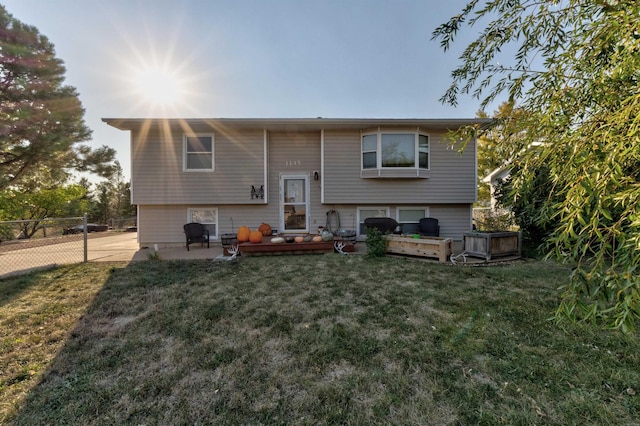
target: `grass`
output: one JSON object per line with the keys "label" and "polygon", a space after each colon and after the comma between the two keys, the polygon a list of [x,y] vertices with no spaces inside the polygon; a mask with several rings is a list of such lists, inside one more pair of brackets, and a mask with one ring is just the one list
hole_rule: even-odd
{"label": "grass", "polygon": [[125,265],[90,264],[56,269],[0,282],[0,421],[16,424],[381,424],[634,424],[640,416],[640,339],[607,331],[569,324],[563,330],[549,320],[558,301],[556,289],[569,272],[563,266],[535,261],[485,268],[444,265],[401,258],[370,259],[364,256],[316,255],[247,258],[236,262],[189,261],[177,262],[157,260]]}

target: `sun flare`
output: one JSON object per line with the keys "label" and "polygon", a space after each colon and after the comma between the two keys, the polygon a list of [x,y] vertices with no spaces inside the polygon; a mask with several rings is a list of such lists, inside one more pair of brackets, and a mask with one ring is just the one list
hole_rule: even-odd
{"label": "sun flare", "polygon": [[154,105],[167,106],[180,101],[184,93],[184,88],[178,76],[166,69],[149,67],[139,70],[133,82],[137,93],[147,102]]}

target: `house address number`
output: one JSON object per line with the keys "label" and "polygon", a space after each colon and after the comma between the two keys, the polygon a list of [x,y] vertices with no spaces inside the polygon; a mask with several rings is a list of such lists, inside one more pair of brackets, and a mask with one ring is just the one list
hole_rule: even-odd
{"label": "house address number", "polygon": [[302,165],[302,161],[300,160],[286,160],[285,163],[286,166],[300,166]]}

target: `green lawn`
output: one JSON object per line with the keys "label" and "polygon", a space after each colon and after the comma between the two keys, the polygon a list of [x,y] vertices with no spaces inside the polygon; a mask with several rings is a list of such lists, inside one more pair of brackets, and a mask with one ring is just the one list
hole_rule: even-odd
{"label": "green lawn", "polygon": [[127,265],[91,264],[67,267],[0,281],[0,423],[29,424],[455,424],[600,424],[636,424],[640,416],[640,338],[583,326],[560,328],[550,319],[558,301],[557,289],[570,270],[557,264],[529,261],[490,267],[453,266],[395,257],[377,259],[335,254],[247,258],[232,262],[155,260]]}

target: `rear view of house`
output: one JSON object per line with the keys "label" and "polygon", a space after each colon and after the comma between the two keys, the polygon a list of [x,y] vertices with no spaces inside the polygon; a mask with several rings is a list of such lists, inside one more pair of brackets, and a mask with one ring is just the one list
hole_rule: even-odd
{"label": "rear view of house", "polygon": [[119,129],[131,132],[131,179],[132,203],[138,206],[138,239],[141,246],[157,244],[161,246],[184,245],[183,224],[190,222],[201,222],[208,228],[211,241],[220,240],[222,234],[235,232],[240,225],[256,228],[264,222],[284,234],[316,234],[319,227],[355,231],[359,240],[365,237],[364,220],[370,217],[390,217],[396,219],[407,233],[416,232],[421,217],[438,218],[441,236],[459,240],[472,226],[472,205],[477,199],[476,141],[471,141],[462,153],[450,148],[445,140],[446,131],[483,122],[478,119],[132,119],[105,118],[104,122]]}

